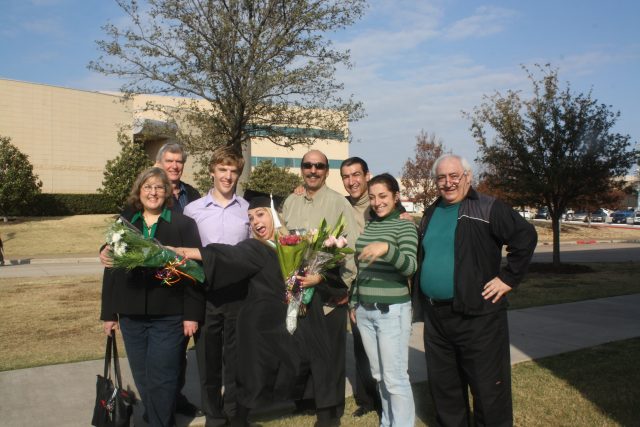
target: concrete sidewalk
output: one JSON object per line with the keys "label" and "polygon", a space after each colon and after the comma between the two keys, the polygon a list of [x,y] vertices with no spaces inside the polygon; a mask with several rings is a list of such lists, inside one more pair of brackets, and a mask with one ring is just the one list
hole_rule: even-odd
{"label": "concrete sidewalk", "polygon": [[[640,294],[510,311],[511,361],[516,363],[606,343],[640,336]],[[95,396],[95,376],[103,370],[103,361],[99,360],[10,371],[0,373],[0,426],[13,426],[43,427],[59,426],[72,427],[89,425]],[[426,369],[422,339],[423,323],[414,324],[410,345],[410,375],[413,382],[426,381]],[[194,354],[190,350],[187,377],[186,395],[194,402],[199,402],[197,371]],[[348,377],[346,395],[352,395],[350,384],[353,378],[354,368],[352,353],[347,351],[347,369]],[[193,420],[179,416],[177,422],[179,427],[204,424],[203,418]],[[125,374],[124,383],[134,386],[125,358],[121,364]],[[144,425],[138,406],[135,415],[136,425]],[[347,349],[352,348],[350,334]]]}

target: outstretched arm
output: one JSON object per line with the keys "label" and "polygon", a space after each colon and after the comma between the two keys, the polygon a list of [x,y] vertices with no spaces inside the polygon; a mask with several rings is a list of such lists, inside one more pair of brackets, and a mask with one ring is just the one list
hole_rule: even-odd
{"label": "outstretched arm", "polygon": [[178,247],[176,248],[168,246],[166,247],[174,251],[178,255],[184,258],[201,261],[202,260],[202,256],[199,248],[192,248]]}

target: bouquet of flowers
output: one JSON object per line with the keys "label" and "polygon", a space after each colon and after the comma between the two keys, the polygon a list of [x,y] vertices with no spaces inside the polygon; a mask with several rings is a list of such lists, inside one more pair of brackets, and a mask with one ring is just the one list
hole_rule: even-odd
{"label": "bouquet of flowers", "polygon": [[115,268],[125,268],[129,270],[138,267],[156,267],[160,270],[155,274],[164,284],[170,286],[178,282],[185,277],[203,283],[205,279],[204,271],[200,265],[193,261],[180,257],[173,251],[165,247],[155,239],[145,239],[137,228],[121,217],[110,226],[106,234],[106,242],[111,246],[113,254],[113,264]]}
{"label": "bouquet of flowers", "polygon": [[341,263],[346,255],[355,252],[351,249],[346,247],[348,241],[342,234],[345,227],[344,219],[341,214],[335,227],[329,227],[324,219],[317,230],[294,235],[278,235],[276,239],[276,249],[280,266],[286,286],[285,302],[288,306],[287,313],[287,329],[292,335],[297,327],[297,317],[306,315],[306,306],[312,299],[314,292],[314,287],[302,288],[296,276],[302,276],[321,273],[335,267]]}

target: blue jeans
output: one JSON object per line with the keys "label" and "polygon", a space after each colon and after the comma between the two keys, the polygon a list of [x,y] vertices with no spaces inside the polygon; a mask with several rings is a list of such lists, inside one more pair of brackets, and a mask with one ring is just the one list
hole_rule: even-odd
{"label": "blue jeans", "polygon": [[149,424],[154,427],[174,426],[175,402],[183,354],[184,339],[182,315],[160,316],[129,316],[121,315],[119,321],[130,366],[134,380],[149,419]]}
{"label": "blue jeans", "polygon": [[412,427],[415,422],[415,409],[412,391],[408,373],[409,340],[411,331],[411,302],[397,304],[390,304],[388,313],[383,313],[377,309],[368,310],[359,305],[356,311],[356,319],[364,347],[370,362],[372,376],[378,383],[378,388],[382,404],[381,427]]}

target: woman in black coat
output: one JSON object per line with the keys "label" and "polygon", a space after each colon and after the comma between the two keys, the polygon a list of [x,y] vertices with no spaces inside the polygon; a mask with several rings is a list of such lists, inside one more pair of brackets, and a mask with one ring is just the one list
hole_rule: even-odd
{"label": "woman in black coat", "polygon": [[[174,426],[175,400],[178,385],[185,337],[193,336],[204,316],[204,289],[201,284],[185,279],[171,286],[164,285],[155,275],[157,268],[138,267],[130,271],[106,268],[103,279],[101,318],[104,322],[104,330],[107,335],[119,326],[122,332],[129,362],[137,388],[145,407],[145,414],[151,426]],[[168,208],[172,201],[170,183],[163,169],[154,167],[143,171],[135,181],[129,201],[136,209],[124,215],[125,219],[138,228],[145,238],[154,238],[164,245],[179,246],[201,245],[195,221]]]}

